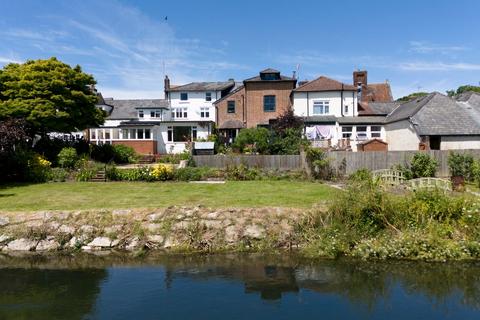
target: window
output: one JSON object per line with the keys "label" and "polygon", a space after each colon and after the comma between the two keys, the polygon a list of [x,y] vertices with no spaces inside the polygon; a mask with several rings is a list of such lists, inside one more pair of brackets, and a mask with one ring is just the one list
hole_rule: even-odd
{"label": "window", "polygon": [[129,135],[129,139],[136,139],[136,129],[132,129],[128,130],[130,131]]}
{"label": "window", "polygon": [[357,126],[356,130],[357,132],[357,140],[366,140],[367,138],[367,127],[365,126]]}
{"label": "window", "polygon": [[197,138],[197,128],[198,127],[194,126],[192,128],[192,140],[196,140]]}
{"label": "window", "polygon": [[329,101],[314,101],[313,104],[313,114],[316,115],[320,115],[329,114]]}
{"label": "window", "polygon": [[350,126],[346,127],[342,127],[342,138],[350,138],[352,134],[352,127]]}
{"label": "window", "polygon": [[227,102],[227,113],[235,113],[235,101],[232,100]]}
{"label": "window", "polygon": [[212,99],[212,93],[210,92],[206,92],[205,96],[205,100],[207,101],[211,101]]}
{"label": "window", "polygon": [[371,126],[371,137],[374,138],[380,138],[381,136],[381,126]]}
{"label": "window", "polygon": [[113,129],[113,139],[117,139],[116,140],[120,138],[120,129]]}
{"label": "window", "polygon": [[180,96],[180,100],[183,101],[188,101],[188,93],[181,93]]}
{"label": "window", "polygon": [[191,130],[192,132],[192,127],[182,126],[176,126],[174,127],[173,128],[173,141],[176,142],[186,142],[191,140],[192,135]]}
{"label": "window", "polygon": [[96,130],[94,129],[92,129],[90,133],[91,134],[91,138],[92,140],[96,140]]}
{"label": "window", "polygon": [[99,131],[98,129],[98,138],[99,140],[103,140],[104,138],[104,130],[100,129]]}
{"label": "window", "polygon": [[275,112],[276,104],[276,97],[273,95],[267,95],[269,96],[264,96],[264,112]]}
{"label": "window", "polygon": [[347,114],[349,113],[349,107],[350,106],[346,105],[344,107],[344,113]]}
{"label": "window", "polygon": [[261,73],[260,78],[261,76],[261,80],[279,80],[280,78],[279,74],[277,73]]}
{"label": "window", "polygon": [[140,118],[144,118],[144,111],[143,110],[139,110],[138,113],[138,117]]}
{"label": "window", "polygon": [[146,139],[150,139],[151,135],[150,133],[150,129],[143,129],[145,130],[144,134],[144,138]]}
{"label": "window", "polygon": [[153,118],[161,118],[161,111],[159,110],[151,110],[150,113],[150,117]]}
{"label": "window", "polygon": [[128,140],[128,136],[129,130],[127,129],[122,129],[122,139],[126,140],[127,138]]}
{"label": "window", "polygon": [[209,107],[201,107],[200,110],[200,117],[203,118],[209,118],[210,114],[209,116]]}
{"label": "window", "polygon": [[105,132],[105,139],[108,140],[110,139],[111,133],[110,129],[106,129]]}
{"label": "window", "polygon": [[176,108],[175,108],[173,113],[172,111],[172,116],[175,118],[187,118],[187,108]]}
{"label": "window", "polygon": [[173,140],[173,127],[169,126],[167,129],[167,141],[172,142]]}
{"label": "window", "polygon": [[144,133],[143,129],[137,129],[137,139],[144,139]]}

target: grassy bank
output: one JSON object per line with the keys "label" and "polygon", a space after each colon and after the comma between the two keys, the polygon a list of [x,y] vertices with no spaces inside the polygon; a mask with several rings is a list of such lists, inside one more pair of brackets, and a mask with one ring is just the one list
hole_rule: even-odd
{"label": "grassy bank", "polygon": [[131,182],[82,183],[78,182],[52,183],[21,185],[8,185],[0,186],[0,210],[11,211],[54,210],[133,208],[143,208],[166,207],[174,205],[189,206],[203,205],[209,207],[287,207],[308,208],[317,203],[330,199],[339,191],[323,184],[308,182],[274,181],[229,181],[224,184],[201,184],[174,182],[153,183]]}
{"label": "grassy bank", "polygon": [[470,195],[454,194],[445,194],[437,190],[426,190],[397,195],[389,193],[371,182],[353,183],[346,192],[338,195],[327,211],[312,210],[298,228],[297,234],[304,254],[311,257],[326,256],[334,257],[348,256],[366,259],[413,259],[442,261],[480,258],[480,200]]}

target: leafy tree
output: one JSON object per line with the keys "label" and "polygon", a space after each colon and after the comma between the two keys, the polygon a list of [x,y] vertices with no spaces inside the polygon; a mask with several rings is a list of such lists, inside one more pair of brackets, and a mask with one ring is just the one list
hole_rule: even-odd
{"label": "leafy tree", "polygon": [[0,72],[0,120],[10,118],[25,119],[32,128],[34,133],[44,135],[49,132],[68,132],[80,130],[102,124],[105,116],[104,112],[95,107],[97,96],[92,89],[95,84],[94,78],[90,75],[83,73],[80,66],[72,67],[54,58],[46,60],[30,60],[22,64],[7,64]]}
{"label": "leafy tree", "polygon": [[396,100],[400,102],[405,102],[421,97],[427,96],[430,93],[424,92],[416,92],[400,98]]}
{"label": "leafy tree", "polygon": [[25,120],[19,119],[7,119],[0,122],[0,153],[5,152],[13,151],[15,145],[22,143],[28,138],[28,129]]}
{"label": "leafy tree", "polygon": [[288,108],[288,109],[277,117],[274,121],[272,127],[273,131],[279,136],[283,136],[287,135],[287,129],[303,129],[304,123],[302,117],[295,116],[294,112],[292,108]]}
{"label": "leafy tree", "polygon": [[447,90],[447,95],[452,97],[456,95],[458,95],[465,92],[471,91],[480,93],[480,86],[464,85],[459,87],[458,86],[457,90]]}

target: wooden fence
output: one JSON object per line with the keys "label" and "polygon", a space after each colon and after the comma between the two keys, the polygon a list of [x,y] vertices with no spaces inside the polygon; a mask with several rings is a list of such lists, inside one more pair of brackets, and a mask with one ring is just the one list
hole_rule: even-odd
{"label": "wooden fence", "polygon": [[[389,169],[396,165],[404,165],[408,164],[415,153],[422,152],[428,153],[436,159],[439,165],[437,172],[437,177],[445,177],[449,176],[448,161],[448,156],[451,151],[470,154],[476,158],[480,158],[480,149],[472,149],[470,150],[453,150],[411,151],[395,151],[359,152],[337,151],[328,152],[327,155],[330,160],[332,165],[339,174],[344,174],[348,175],[362,168],[373,170]],[[269,170],[273,169],[282,170],[294,170],[305,169],[306,163],[304,156],[296,155],[207,155],[203,156],[193,156],[197,166],[205,166],[219,168],[226,168],[227,166],[243,164],[250,167],[256,167]]]}

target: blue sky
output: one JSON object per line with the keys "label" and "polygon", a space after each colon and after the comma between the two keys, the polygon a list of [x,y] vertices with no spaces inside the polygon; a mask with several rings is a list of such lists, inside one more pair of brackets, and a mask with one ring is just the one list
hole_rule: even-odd
{"label": "blue sky", "polygon": [[256,75],[258,71],[271,66],[289,76],[299,65],[299,79],[310,79],[324,75],[350,84],[353,69],[368,69],[370,82],[390,81],[395,98],[416,91],[444,91],[465,84],[480,84],[480,42],[478,16],[480,1],[413,0],[313,1],[263,1],[259,0],[225,1],[162,1],[104,0],[66,1],[2,0],[0,4],[0,66],[8,63],[55,56],[72,65],[80,64],[85,71],[94,75],[104,96],[119,98],[162,98],[164,69],[175,85],[194,81],[221,81],[230,78],[240,80]]}

